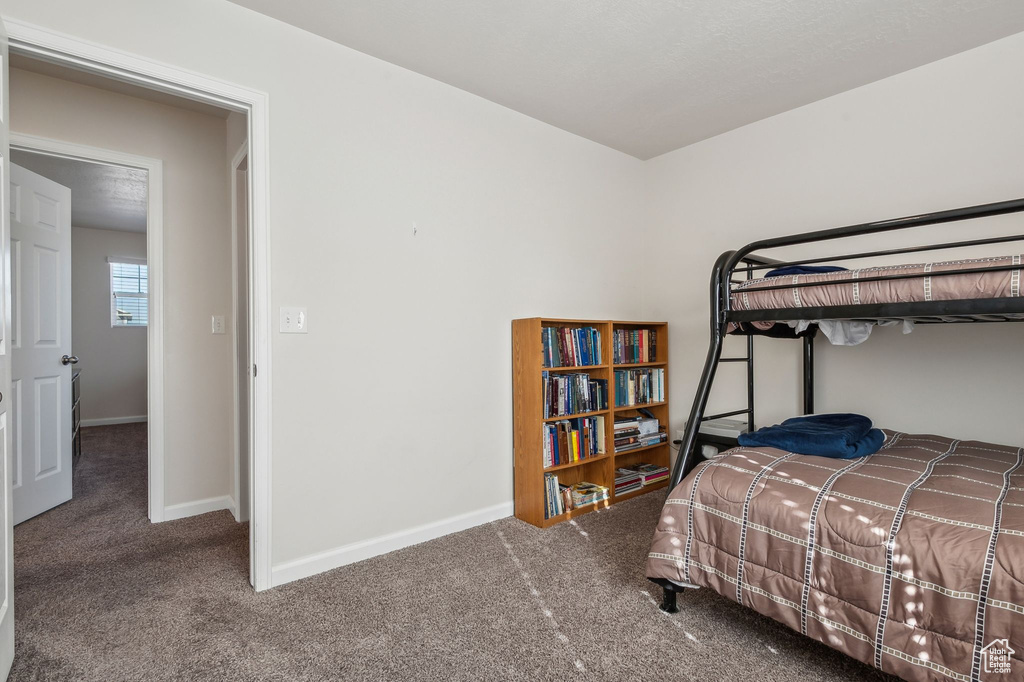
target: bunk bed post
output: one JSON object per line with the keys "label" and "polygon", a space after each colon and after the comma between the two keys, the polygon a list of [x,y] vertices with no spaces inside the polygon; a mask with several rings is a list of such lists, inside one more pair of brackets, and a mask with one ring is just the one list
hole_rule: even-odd
{"label": "bunk bed post", "polygon": [[755,400],[754,391],[754,338],[752,333],[747,338],[747,358],[746,362],[747,368],[747,420],[748,432],[753,432],[755,429],[754,404]]}
{"label": "bunk bed post", "polygon": [[803,337],[803,411],[805,415],[809,415],[814,414],[814,388],[813,384],[814,364],[814,350],[813,343],[815,334],[811,333]]}
{"label": "bunk bed post", "polygon": [[663,589],[663,598],[662,602],[659,606],[660,610],[666,613],[676,613],[679,611],[677,603],[677,591],[666,586]]}
{"label": "bunk bed post", "polygon": [[[755,429],[755,417],[754,406],[755,402],[754,387],[754,335],[750,333],[747,337],[746,349],[747,381],[747,406],[748,410],[747,417],[748,432],[753,432]],[[746,270],[747,280],[753,279],[753,267],[749,262]]]}
{"label": "bunk bed post", "polygon": [[716,261],[712,274],[710,287],[711,321],[711,335],[704,368],[699,382],[697,391],[686,426],[685,433],[672,469],[670,489],[675,488],[688,470],[690,462],[693,457],[698,433],[710,393],[721,354],[726,328],[723,297],[728,294],[728,273],[725,267],[735,252],[726,252]]}
{"label": "bunk bed post", "polygon": [[[688,586],[679,585],[667,579],[661,578],[648,578],[648,580],[661,587],[663,591],[663,598],[659,608],[666,613],[677,613],[679,609],[677,605],[677,594]],[[689,585],[692,588],[697,586]]]}

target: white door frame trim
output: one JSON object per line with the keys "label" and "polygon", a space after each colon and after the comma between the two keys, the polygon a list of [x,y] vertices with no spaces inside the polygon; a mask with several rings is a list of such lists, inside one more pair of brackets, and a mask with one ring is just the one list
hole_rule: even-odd
{"label": "white door frame trim", "polygon": [[[231,200],[232,288],[232,318],[234,322],[232,326],[232,346],[237,352],[238,344],[239,295],[238,286],[238,271],[240,266],[238,260],[238,203],[237,199],[238,185],[238,167],[248,154],[248,140],[245,140],[229,162],[229,168]],[[238,362],[237,357],[232,367],[233,387],[233,431],[235,435],[233,453],[233,496],[236,521],[241,522],[249,521],[249,508],[243,509],[241,503],[242,499],[241,490],[243,483],[240,474],[241,449],[238,435],[240,431],[240,411],[243,407],[240,403]],[[247,440],[247,447],[251,442],[251,421],[249,423],[250,436]],[[252,303],[247,293],[246,300],[247,304]],[[248,497],[251,501],[251,485]],[[250,193],[247,185],[246,196]],[[248,178],[248,169],[245,176]]]}
{"label": "white door frame trim", "polygon": [[148,199],[147,212],[147,263],[149,270],[149,301],[147,345],[148,399],[148,516],[153,523],[165,520],[164,491],[165,472],[164,463],[165,442],[164,417],[164,310],[163,287],[164,275],[163,252],[163,160],[95,147],[19,133],[13,131],[9,134],[11,150],[18,150],[98,164],[147,170]]}
{"label": "white door frame trim", "polygon": [[251,474],[253,487],[251,531],[253,535],[255,574],[253,580],[257,591],[271,588],[272,529],[271,525],[272,437],[271,401],[271,333],[273,316],[271,307],[269,209],[269,148],[268,97],[265,93],[224,82],[204,75],[130,54],[16,20],[5,20],[11,50],[24,55],[69,66],[137,85],[238,111],[248,115],[250,199],[250,233],[252,308],[251,326],[254,364],[258,370],[253,380],[253,433]]}

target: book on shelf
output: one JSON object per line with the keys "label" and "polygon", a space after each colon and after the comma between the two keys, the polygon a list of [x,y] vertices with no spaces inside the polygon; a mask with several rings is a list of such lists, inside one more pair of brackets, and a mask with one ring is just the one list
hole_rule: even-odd
{"label": "book on shelf", "polygon": [[609,496],[609,488],[592,483],[584,482],[567,485],[560,484],[556,474],[548,473],[545,477],[545,519],[553,518],[561,515],[570,510],[607,500]]}
{"label": "book on shelf", "polygon": [[642,462],[617,469],[616,473],[617,477],[621,475],[626,476],[625,472],[632,472],[638,476],[642,486],[649,486],[669,478],[670,470],[666,467]]}
{"label": "book on shelf", "polygon": [[650,403],[661,402],[665,401],[665,370],[661,368],[640,368],[614,371],[616,407],[625,407]]}
{"label": "book on shelf", "polygon": [[555,417],[605,410],[608,406],[608,388],[606,379],[593,379],[586,373],[553,374],[545,371],[542,376],[544,419]]}
{"label": "book on shelf", "polygon": [[588,482],[581,482],[571,485],[571,492],[573,508],[577,508],[605,500],[609,498],[609,488]]}
{"label": "book on shelf", "polygon": [[617,364],[629,364],[653,362],[657,362],[657,331],[652,329],[645,329],[631,330],[619,329],[613,331],[613,362]]}
{"label": "book on shelf", "polygon": [[556,474],[545,474],[545,520],[560,515],[566,511],[564,494],[562,488],[568,486],[560,486]]}
{"label": "book on shelf", "polygon": [[642,416],[618,418],[614,423],[614,449],[615,453],[627,452],[631,450],[647,447],[667,442],[667,433],[662,429],[657,418]]}
{"label": "book on shelf", "polygon": [[605,453],[605,424],[603,416],[567,419],[555,422],[542,424],[543,434],[543,455],[545,468],[586,460]]}
{"label": "book on shelf", "polygon": [[639,472],[626,468],[620,468],[615,471],[614,490],[616,496],[625,494],[640,489],[643,485],[643,481]]}
{"label": "book on shelf", "polygon": [[667,442],[667,435],[664,431],[645,437],[632,437],[620,440],[616,438],[615,445],[615,453],[622,453],[637,449],[649,447]]}
{"label": "book on shelf", "polygon": [[542,327],[543,367],[576,367],[602,364],[601,335],[600,331],[593,327],[574,328],[564,327]]}

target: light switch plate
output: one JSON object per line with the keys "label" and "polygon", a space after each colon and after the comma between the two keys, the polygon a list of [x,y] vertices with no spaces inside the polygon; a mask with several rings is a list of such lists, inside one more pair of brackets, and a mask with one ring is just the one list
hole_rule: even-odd
{"label": "light switch plate", "polygon": [[213,315],[211,319],[211,332],[214,334],[225,334],[225,319],[223,315]]}
{"label": "light switch plate", "polygon": [[306,308],[302,307],[282,307],[280,319],[280,333],[307,333],[308,323]]}

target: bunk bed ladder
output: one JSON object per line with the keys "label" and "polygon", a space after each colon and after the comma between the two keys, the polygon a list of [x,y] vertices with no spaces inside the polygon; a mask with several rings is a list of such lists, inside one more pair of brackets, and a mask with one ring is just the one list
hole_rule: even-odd
{"label": "bunk bed ladder", "polygon": [[[729,283],[736,283],[729,279],[725,266],[735,252],[727,252],[720,257],[713,268],[710,290],[712,314],[711,337],[703,371],[672,472],[670,489],[676,487],[696,462],[696,449],[700,440],[699,427],[702,422],[734,416],[746,415],[748,430],[755,430],[754,380],[754,335],[747,335],[746,357],[722,357],[722,350],[727,327],[726,316],[728,309]],[[746,408],[709,415],[704,414],[719,363],[746,362],[747,385]],[[803,337],[803,413],[814,414],[814,331]],[[772,259],[748,257],[741,259],[745,263],[746,279],[752,279],[755,268],[770,263]]]}
{"label": "bunk bed ladder", "polygon": [[[717,363],[737,363],[742,362],[746,364],[747,395],[746,408],[717,414],[702,416],[699,422],[704,422],[733,416],[746,415],[748,431],[753,431],[755,422],[754,415],[754,335],[748,335],[746,341],[746,355],[742,357],[719,357]],[[749,264],[746,270],[748,280],[753,278],[753,270]],[[699,430],[697,440],[700,441]]]}
{"label": "bunk bed ladder", "polygon": [[[748,337],[746,358],[722,358],[722,349],[727,327],[725,315],[729,290],[728,281],[725,277],[725,267],[735,252],[726,252],[720,256],[714,265],[710,284],[711,330],[709,345],[704,366],[677,456],[672,469],[672,474],[669,489],[675,489],[694,461],[700,425],[704,421],[743,414],[747,415],[748,425],[752,428],[754,423],[753,386],[753,337]],[[704,414],[719,363],[724,362],[747,362],[747,409],[706,416]],[[748,269],[747,278],[752,277],[752,269]]]}

